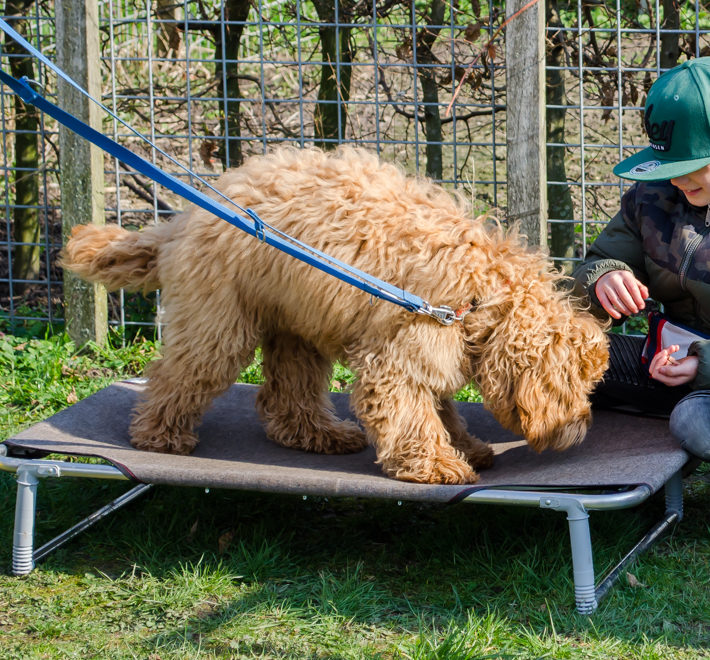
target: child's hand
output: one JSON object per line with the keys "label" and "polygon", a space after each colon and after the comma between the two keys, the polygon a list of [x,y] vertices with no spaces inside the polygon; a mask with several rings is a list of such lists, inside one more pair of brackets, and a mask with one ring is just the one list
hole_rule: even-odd
{"label": "child's hand", "polygon": [[653,358],[649,367],[650,377],[668,386],[675,386],[688,383],[695,379],[698,369],[698,356],[688,356],[679,360],[672,357],[672,353],[679,351],[679,345],[671,345],[658,352]]}
{"label": "child's hand", "polygon": [[601,305],[612,318],[617,319],[637,313],[645,307],[645,299],[649,297],[649,293],[647,287],[637,279],[629,271],[621,270],[615,270],[604,274],[597,281],[595,285],[595,293]]}

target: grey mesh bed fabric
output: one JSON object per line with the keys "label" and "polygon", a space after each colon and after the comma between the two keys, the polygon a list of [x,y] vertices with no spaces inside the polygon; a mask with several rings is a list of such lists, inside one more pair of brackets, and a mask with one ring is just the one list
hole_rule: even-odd
{"label": "grey mesh bed fabric", "polygon": [[[353,455],[319,455],[283,448],[267,440],[254,408],[257,387],[236,384],[209,409],[199,430],[201,441],[192,456],[176,456],[137,451],[130,446],[128,428],[132,408],[145,385],[137,381],[117,383],[6,440],[4,458],[0,454],[0,467],[20,473],[40,472],[38,476],[57,476],[67,468],[50,469],[51,461],[22,456],[52,454],[101,457],[115,467],[95,466],[114,478],[123,478],[146,484],[178,485],[333,496],[371,497],[448,503],[460,501],[519,504],[567,511],[575,561],[575,543],[572,520],[584,519],[578,544],[586,545],[586,510],[631,507],[675,480],[688,458],[667,431],[667,421],[596,410],[593,424],[583,443],[567,451],[534,453],[521,438],[501,428],[480,403],[458,403],[459,412],[466,418],[469,430],[492,445],[497,456],[493,468],[483,471],[476,486],[452,486],[405,483],[387,477],[381,472],[371,448]],[[332,395],[340,416],[352,418],[346,394]],[[597,607],[587,583],[581,599],[589,601],[582,609]],[[679,516],[678,489],[675,485],[673,510]]]}

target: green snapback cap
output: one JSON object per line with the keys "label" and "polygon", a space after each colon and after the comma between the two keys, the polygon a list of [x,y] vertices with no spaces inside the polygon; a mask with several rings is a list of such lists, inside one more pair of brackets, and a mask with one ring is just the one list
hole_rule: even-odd
{"label": "green snapback cap", "polygon": [[613,168],[613,173],[622,178],[643,181],[666,180],[694,172],[710,163],[710,56],[686,61],[661,75],[651,87],[648,93],[645,108],[644,123],[650,146],[625,159]]}

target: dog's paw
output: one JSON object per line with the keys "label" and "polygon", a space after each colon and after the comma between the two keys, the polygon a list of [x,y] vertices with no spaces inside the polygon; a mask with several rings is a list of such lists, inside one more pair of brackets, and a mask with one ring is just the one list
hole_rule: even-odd
{"label": "dog's paw", "polygon": [[365,434],[358,425],[350,421],[330,421],[319,426],[307,425],[301,425],[294,430],[290,424],[286,426],[274,423],[272,419],[267,425],[266,429],[268,437],[282,446],[309,452],[328,454],[340,454],[355,453],[364,449],[368,444]]}
{"label": "dog's paw", "polygon": [[178,436],[142,436],[134,435],[131,439],[131,444],[134,448],[145,451],[181,455],[187,455],[191,453],[198,444],[198,439],[196,435],[191,433],[188,434],[184,433]]}
{"label": "dog's paw", "polygon": [[323,452],[336,454],[356,453],[366,448],[368,444],[365,434],[357,424],[349,421],[342,421],[336,425],[328,436],[327,450],[322,450]]}
{"label": "dog's paw", "polygon": [[422,464],[400,466],[396,469],[384,469],[389,475],[399,480],[421,483],[454,485],[461,484],[471,484],[478,481],[480,475],[466,462],[459,459],[447,459],[438,461],[428,461]]}
{"label": "dog's paw", "polygon": [[495,459],[495,454],[492,448],[486,443],[480,442],[476,449],[467,453],[467,460],[475,469],[487,469],[492,467]]}
{"label": "dog's paw", "polygon": [[477,469],[486,469],[492,467],[494,460],[494,453],[490,445],[473,435],[466,433],[451,438],[451,443],[453,447],[460,451],[471,466]]}

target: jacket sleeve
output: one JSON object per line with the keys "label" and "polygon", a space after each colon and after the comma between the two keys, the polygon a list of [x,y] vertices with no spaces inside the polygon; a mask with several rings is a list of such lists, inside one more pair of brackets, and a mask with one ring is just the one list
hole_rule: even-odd
{"label": "jacket sleeve", "polygon": [[693,342],[688,349],[688,355],[696,355],[699,359],[698,372],[695,378],[689,385],[696,390],[706,390],[710,389],[710,340],[704,339]]}
{"label": "jacket sleeve", "polygon": [[[590,247],[584,260],[573,273],[573,294],[583,298],[588,298],[591,303],[591,312],[604,319],[610,318],[600,304],[595,293],[596,282],[603,274],[616,270],[627,270],[646,285],[649,281],[645,268],[639,217],[640,213],[637,202],[639,195],[638,184],[631,187],[623,196],[620,210],[612,219]],[[623,319],[614,323],[623,323]]]}

